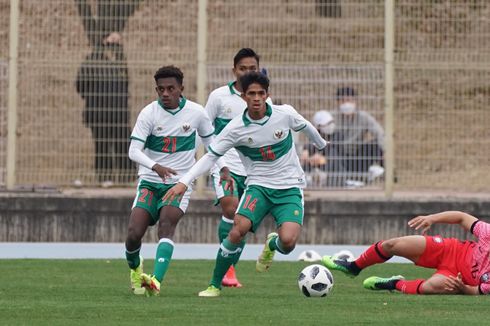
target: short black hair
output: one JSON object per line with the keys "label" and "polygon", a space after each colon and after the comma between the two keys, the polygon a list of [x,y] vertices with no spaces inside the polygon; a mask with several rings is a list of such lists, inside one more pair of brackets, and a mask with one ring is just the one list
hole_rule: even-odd
{"label": "short black hair", "polygon": [[350,87],[340,87],[339,89],[338,87],[336,94],[337,98],[348,97],[353,97],[357,95],[356,91],[354,88]]}
{"label": "short black hair", "polygon": [[234,57],[234,67],[236,67],[240,60],[244,59],[242,58],[252,57],[256,59],[257,63],[258,64],[259,64],[260,58],[259,56],[253,49],[249,48],[243,48],[239,50]]}
{"label": "short black hair", "polygon": [[155,74],[154,76],[155,82],[162,78],[175,78],[179,84],[180,85],[182,85],[184,76],[182,71],[178,68],[172,65],[168,66],[164,66],[158,69]]}
{"label": "short black hair", "polygon": [[268,93],[269,85],[269,81],[268,77],[263,74],[259,72],[250,72],[240,77],[239,81],[242,87],[243,92],[245,93],[251,84],[256,83],[260,84]]}

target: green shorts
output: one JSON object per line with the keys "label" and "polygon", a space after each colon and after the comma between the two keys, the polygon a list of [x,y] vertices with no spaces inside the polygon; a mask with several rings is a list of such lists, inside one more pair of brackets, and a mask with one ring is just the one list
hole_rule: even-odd
{"label": "green shorts", "polygon": [[185,213],[188,205],[190,196],[193,188],[189,187],[181,198],[176,198],[171,202],[163,202],[163,198],[167,191],[176,184],[171,184],[155,183],[140,179],[137,188],[137,194],[131,208],[138,207],[145,209],[151,216],[151,221],[150,225],[154,225],[158,222],[160,209],[165,206],[172,206],[180,208]]}
{"label": "green shorts", "polygon": [[234,181],[234,186],[233,193],[229,190],[225,190],[224,187],[226,183],[225,181],[220,182],[220,174],[216,173],[212,173],[213,185],[215,190],[216,196],[214,203],[215,206],[219,204],[220,199],[226,196],[232,196],[236,197],[240,199],[246,187],[245,184],[246,177],[239,175],[230,172],[230,175]]}
{"label": "green shorts", "polygon": [[274,219],[278,228],[285,222],[294,222],[303,225],[304,205],[303,191],[299,188],[277,189],[273,189],[255,185],[248,186],[240,201],[237,213],[249,219],[252,223],[252,232],[255,232],[266,215],[270,213]]}

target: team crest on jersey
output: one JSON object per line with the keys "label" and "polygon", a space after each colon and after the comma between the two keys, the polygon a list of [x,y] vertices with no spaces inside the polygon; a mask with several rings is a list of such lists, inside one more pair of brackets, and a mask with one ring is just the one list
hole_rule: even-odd
{"label": "team crest on jersey", "polygon": [[281,139],[283,137],[284,133],[284,131],[279,129],[275,131],[274,134],[274,138],[277,139]]}
{"label": "team crest on jersey", "polygon": [[252,144],[254,142],[252,138],[250,136],[247,141],[248,141],[249,144]]}
{"label": "team crest on jersey", "polygon": [[439,236],[435,236],[434,238],[433,236],[433,241],[436,243],[442,243],[443,241],[444,240],[440,237]]}
{"label": "team crest on jersey", "polygon": [[231,108],[227,108],[223,111],[227,114],[231,114],[232,110]]}
{"label": "team crest on jersey", "polygon": [[190,128],[191,127],[189,123],[185,123],[182,125],[182,129],[185,131],[183,132],[187,132]]}
{"label": "team crest on jersey", "polygon": [[159,126],[156,128],[157,133],[158,132],[159,132],[163,130],[163,127]]}
{"label": "team crest on jersey", "polygon": [[480,283],[486,283],[488,282],[490,277],[489,277],[488,273],[486,273],[482,275],[480,279]]}

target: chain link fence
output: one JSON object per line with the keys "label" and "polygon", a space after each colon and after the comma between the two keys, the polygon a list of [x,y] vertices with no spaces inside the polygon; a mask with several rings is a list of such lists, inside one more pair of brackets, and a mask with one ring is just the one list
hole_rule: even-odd
{"label": "chain link fence", "polygon": [[[21,0],[20,4],[18,62],[16,153],[15,185],[68,187],[73,185],[100,186],[107,180],[118,186],[134,185],[136,169],[126,160],[127,135],[141,109],[155,98],[153,75],[159,66],[174,64],[184,71],[185,96],[197,101],[197,45],[199,1],[193,0],[72,0]],[[487,39],[490,31],[490,3],[482,0],[397,0],[395,4],[395,73],[394,94],[395,190],[435,189],[469,191],[490,191],[490,179],[487,172],[490,161],[490,114],[487,107],[490,95],[490,43]],[[207,92],[230,81],[233,55],[242,47],[251,47],[261,55],[261,66],[267,69],[271,82],[271,96],[274,101],[290,104],[311,121],[317,111],[335,112],[339,106],[336,92],[339,87],[355,88],[357,106],[372,116],[380,125],[384,125],[385,64],[384,57],[385,20],[385,0],[274,0],[268,1],[208,0],[206,62]],[[323,167],[335,159],[327,155],[323,164],[302,159],[312,190],[357,187],[364,189],[383,189],[383,174],[331,171]],[[5,143],[8,80],[1,64],[0,71],[0,183],[4,183],[6,150]],[[0,62],[9,62],[9,18],[12,0],[0,0]],[[95,75],[102,56],[110,57],[112,70],[105,70],[106,81],[115,80],[115,89],[97,88],[81,90]],[[112,31],[121,35],[119,46],[98,46]],[[97,115],[87,105],[87,97],[102,96]],[[299,135],[297,139],[299,154],[304,156],[308,143]],[[89,74],[80,73],[91,59]],[[110,106],[106,101],[119,103]]]}

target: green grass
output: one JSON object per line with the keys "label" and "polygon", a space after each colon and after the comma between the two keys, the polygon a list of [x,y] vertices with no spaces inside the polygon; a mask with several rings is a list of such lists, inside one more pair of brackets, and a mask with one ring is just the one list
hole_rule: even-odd
{"label": "green grass", "polygon": [[[482,320],[487,320],[489,299],[484,296],[419,296],[396,293],[368,291],[362,288],[362,280],[370,275],[389,276],[400,273],[408,278],[424,278],[430,275],[431,271],[404,264],[387,264],[371,267],[355,279],[350,279],[338,272],[334,272],[335,284],[333,291],[327,298],[306,298],[299,291],[296,280],[299,272],[308,263],[292,262],[275,262],[268,273],[259,274],[254,271],[254,262],[247,261],[239,263],[238,270],[239,279],[245,286],[240,289],[224,289],[220,298],[198,298],[197,293],[206,287],[214,265],[214,261],[173,261],[159,297],[146,298],[133,296],[129,290],[129,271],[124,260],[0,260],[0,325],[234,325],[412,325],[416,324],[439,325],[481,324]],[[152,261],[146,260],[146,271],[151,271]]]}

